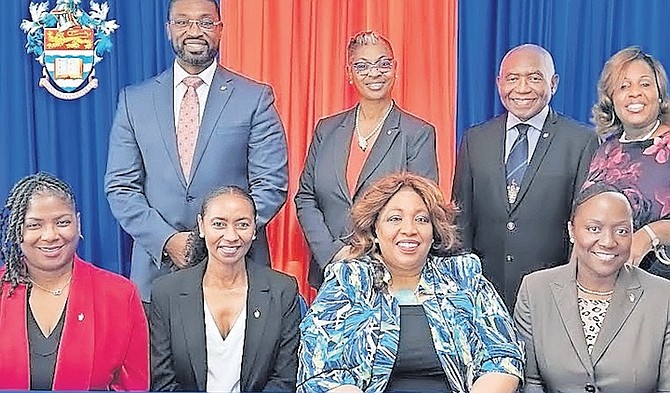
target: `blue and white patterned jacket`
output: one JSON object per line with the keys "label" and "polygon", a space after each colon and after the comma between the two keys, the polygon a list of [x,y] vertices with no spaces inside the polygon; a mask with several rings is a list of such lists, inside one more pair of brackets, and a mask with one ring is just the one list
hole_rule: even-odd
{"label": "blue and white patterned jacket", "polygon": [[[390,293],[373,290],[373,271],[370,258],[366,256],[356,260],[336,262],[327,267],[325,281],[312,306],[301,324],[301,343],[299,351],[298,392],[313,393],[327,391],[341,385],[356,385],[365,392],[383,392],[388,382],[397,355],[400,327],[400,313],[398,301]],[[474,254],[446,257],[429,257],[421,275],[416,294],[425,311],[439,360],[454,392],[468,392],[476,379],[484,373],[493,372],[512,374],[523,380],[523,344],[518,338],[511,317],[493,286],[483,277],[479,260]],[[388,282],[390,275],[387,271],[384,280]]]}

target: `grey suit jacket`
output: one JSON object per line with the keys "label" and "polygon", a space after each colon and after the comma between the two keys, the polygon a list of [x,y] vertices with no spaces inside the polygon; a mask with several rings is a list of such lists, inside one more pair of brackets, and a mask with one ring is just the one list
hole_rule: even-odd
{"label": "grey suit jacket", "polygon": [[[299,337],[300,310],[297,299],[297,284],[294,278],[273,270],[268,267],[252,263],[247,265],[248,284],[246,323],[240,385],[241,391],[295,391]],[[165,390],[206,391],[207,355],[204,314],[204,299],[202,281],[207,261],[195,266],[157,279],[153,288],[150,316],[151,342],[152,389],[156,391]]]}
{"label": "grey suit jacket", "polygon": [[185,180],[178,157],[173,107],[173,68],[153,78],[122,90],[119,96],[118,107],[110,135],[105,189],[112,212],[123,228],[134,240],[132,253],[131,278],[139,287],[143,300],[148,300],[152,281],[158,276],[169,271],[169,264],[161,263],[164,245],[172,234],[193,229],[203,200],[210,191],[220,186],[235,185],[250,191],[258,210],[258,238],[254,245],[255,259],[269,263],[264,227],[285,202],[287,190],[287,149],[285,132],[273,104],[274,99],[270,88],[224,69],[218,66],[210,88],[196,145],[189,183]]}
{"label": "grey suit jacket", "polygon": [[469,129],[462,140],[456,162],[453,197],[461,210],[457,220],[461,231],[462,245],[481,256],[484,275],[494,284],[510,310],[512,310],[521,278],[527,273],[546,267],[554,266],[568,260],[568,245],[567,227],[573,198],[578,193],[587,174],[591,158],[598,146],[598,140],[595,132],[562,115],[550,110],[521,186],[516,202],[512,206],[507,202],[504,156],[506,114]]}
{"label": "grey suit jacket", "polygon": [[295,197],[298,218],[312,253],[312,260],[309,273],[309,280],[312,285],[318,288],[323,280],[323,270],[333,257],[345,244],[345,238],[350,234],[349,211],[354,201],[361,196],[368,186],[387,174],[399,171],[410,171],[436,181],[438,177],[434,127],[428,123],[405,112],[395,105],[385,122],[379,135],[362,170],[352,197],[349,191],[346,178],[346,169],[355,120],[355,107],[344,112],[320,120],[317,125],[300,179],[298,192]]}
{"label": "grey suit jacket", "polygon": [[531,274],[523,278],[514,314],[515,322],[526,347],[525,392],[580,392],[637,393],[670,392],[670,281],[652,275],[636,267],[624,265],[616,281],[615,290],[591,355],[588,353],[577,301],[576,274],[576,262]]}

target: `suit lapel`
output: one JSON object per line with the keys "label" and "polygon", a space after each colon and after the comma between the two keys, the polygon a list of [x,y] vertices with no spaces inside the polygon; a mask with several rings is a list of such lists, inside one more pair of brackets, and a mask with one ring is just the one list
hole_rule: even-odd
{"label": "suit lapel", "polygon": [[53,390],[90,390],[90,381],[93,371],[95,328],[96,320],[94,309],[95,284],[91,275],[91,268],[85,263],[75,256],[73,267],[72,280],[65,313],[65,319],[55,367],[53,385]]}
{"label": "suit lapel", "polygon": [[207,262],[201,262],[193,271],[183,282],[178,294],[178,301],[179,313],[188,352],[198,388],[203,391],[206,389],[206,346],[204,312],[204,297],[202,287],[202,281]]}
{"label": "suit lapel", "polygon": [[217,67],[207,98],[194,153],[193,162],[189,179],[193,179],[194,175],[201,160],[207,145],[212,134],[217,125],[234,89],[234,85],[232,82],[232,74],[228,71],[221,67]]}
{"label": "suit lapel", "polygon": [[528,190],[536,175],[540,166],[544,159],[551,143],[558,130],[556,126],[556,123],[558,119],[554,111],[550,107],[548,115],[543,128],[540,132],[540,135],[536,146],[523,179],[516,202],[511,207],[512,211],[516,209],[522,199]]}
{"label": "suit lapel", "polygon": [[367,180],[381,163],[401,131],[399,128],[400,117],[401,113],[395,105],[384,123],[381,131],[372,147],[370,154],[364,164],[358,179],[354,195],[358,193]]}
{"label": "suit lapel", "polygon": [[496,118],[487,132],[485,140],[486,145],[482,152],[483,158],[492,154],[496,154],[497,159],[488,161],[494,166],[492,169],[498,181],[493,180],[495,187],[492,191],[492,195],[493,203],[500,204],[504,209],[509,210],[510,206],[508,202],[506,185],[507,186],[506,176],[505,159],[506,115],[501,115]]}
{"label": "suit lapel", "polygon": [[550,287],[554,302],[559,312],[559,316],[575,352],[585,369],[591,374],[593,373],[593,364],[586,345],[586,340],[583,332],[583,328],[578,306],[575,280],[576,274],[575,262],[571,262],[563,267],[562,274],[554,282],[550,283]]}
{"label": "suit lapel", "polygon": [[263,340],[265,328],[268,323],[278,323],[278,321],[268,321],[270,297],[269,292],[270,287],[267,277],[258,265],[247,262],[248,286],[246,324],[241,375],[241,390],[247,390],[250,385],[250,379],[256,375],[254,368],[260,344]]}
{"label": "suit lapel", "polygon": [[596,364],[600,359],[622,327],[641,298],[643,290],[638,280],[632,275],[631,268],[624,265],[621,269],[615,285],[615,292],[612,298],[606,314],[600,331],[595,342],[592,354],[593,363]]}
{"label": "suit lapel", "polygon": [[355,107],[346,112],[344,117],[341,123],[333,133],[332,137],[331,146],[328,150],[331,157],[331,164],[334,169],[338,186],[341,193],[346,196],[351,205],[353,202],[349,190],[346,177],[346,170],[354,128]]}
{"label": "suit lapel", "polygon": [[[1,283],[3,291],[0,295],[0,325],[2,329],[0,336],[0,346],[3,352],[0,361],[0,385],[1,389],[29,390],[30,384],[29,343],[27,329],[27,288],[24,284],[18,285],[10,298],[8,294],[11,287],[9,283]],[[5,270],[1,269],[0,275],[4,274]],[[11,358],[6,355],[11,353]]]}
{"label": "suit lapel", "polygon": [[186,181],[182,171],[177,149],[177,143],[174,113],[174,78],[173,69],[172,67],[167,70],[155,78],[156,85],[153,95],[154,112],[157,118],[159,128],[162,139],[174,170],[183,186],[186,187]]}

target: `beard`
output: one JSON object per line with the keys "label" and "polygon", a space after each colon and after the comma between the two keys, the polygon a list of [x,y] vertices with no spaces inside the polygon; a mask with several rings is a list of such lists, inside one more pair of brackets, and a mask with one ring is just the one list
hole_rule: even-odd
{"label": "beard", "polygon": [[199,53],[193,53],[186,51],[185,46],[183,41],[181,42],[172,42],[172,47],[175,54],[179,59],[188,64],[195,66],[202,66],[209,65],[216,57],[218,52],[216,48],[212,48],[207,45],[207,49]]}

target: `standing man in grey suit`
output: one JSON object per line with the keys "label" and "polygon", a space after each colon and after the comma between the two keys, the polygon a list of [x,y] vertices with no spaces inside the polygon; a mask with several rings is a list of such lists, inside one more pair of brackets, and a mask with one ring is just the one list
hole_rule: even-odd
{"label": "standing man in grey suit", "polygon": [[288,182],[286,136],[274,104],[271,88],[236,74],[218,65],[216,59],[222,32],[219,7],[215,0],[171,0],[168,10],[167,30],[176,58],[173,66],[157,76],[121,91],[116,114],[110,135],[108,162],[105,178],[105,189],[112,212],[134,241],[132,252],[131,279],[138,285],[144,301],[149,301],[152,280],[166,272],[187,266],[184,254],[188,232],[195,226],[198,209],[207,193],[221,185],[235,185],[250,191],[257,208],[257,237],[252,249],[252,260],[269,264],[265,226],[285,202]]}
{"label": "standing man in grey suit", "polygon": [[537,45],[527,44],[512,48],[503,58],[497,80],[499,94],[507,112],[467,131],[462,141],[456,163],[453,197],[461,209],[458,221],[461,228],[463,245],[481,256],[485,276],[489,278],[503,297],[509,309],[512,310],[521,278],[529,272],[566,262],[568,255],[568,238],[565,227],[570,215],[571,204],[586,176],[591,158],[598,145],[597,135],[584,126],[552,110],[548,103],[558,87],[559,77],[555,72],[553,60],[549,52]]}

